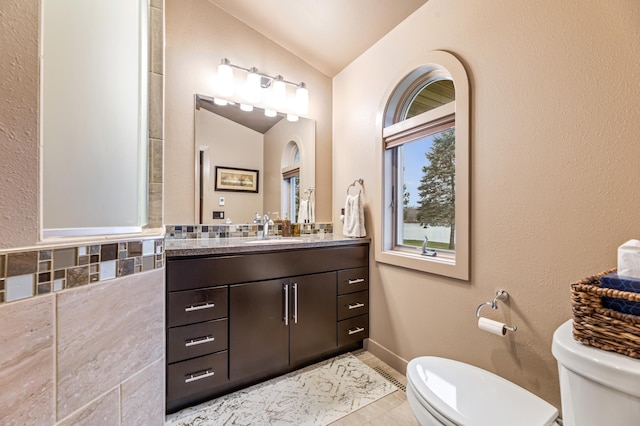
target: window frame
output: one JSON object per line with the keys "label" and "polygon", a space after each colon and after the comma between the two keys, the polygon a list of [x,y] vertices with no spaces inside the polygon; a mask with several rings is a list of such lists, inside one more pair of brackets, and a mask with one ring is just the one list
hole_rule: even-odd
{"label": "window frame", "polygon": [[[421,63],[414,65],[391,91],[384,111],[381,135],[380,164],[382,177],[380,235],[375,241],[375,258],[378,262],[469,281],[470,271],[470,166],[470,114],[469,85],[467,75],[463,65],[453,54],[442,51],[432,51],[423,57]],[[397,202],[396,190],[392,185],[397,175],[398,156],[396,150],[391,148],[416,139],[416,136],[431,129],[440,129],[451,117],[452,111],[455,117],[456,193],[455,209],[456,213],[456,253],[455,262],[423,256],[418,252],[411,252],[396,245],[397,207],[391,201]],[[402,121],[406,110],[417,93],[431,82],[443,79],[453,80],[455,89],[455,109],[449,103]]]}

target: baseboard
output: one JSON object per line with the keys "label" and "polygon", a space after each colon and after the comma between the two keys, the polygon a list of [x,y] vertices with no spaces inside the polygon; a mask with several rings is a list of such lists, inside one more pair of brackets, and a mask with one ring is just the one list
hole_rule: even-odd
{"label": "baseboard", "polygon": [[408,361],[373,340],[369,338],[364,341],[364,348],[372,354],[400,373],[406,374],[406,372]]}

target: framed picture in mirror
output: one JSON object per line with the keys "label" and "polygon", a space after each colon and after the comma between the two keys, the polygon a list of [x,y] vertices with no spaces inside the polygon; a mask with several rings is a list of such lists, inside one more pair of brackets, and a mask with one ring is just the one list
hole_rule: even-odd
{"label": "framed picture in mirror", "polygon": [[228,167],[215,166],[215,191],[222,191],[249,192],[255,193],[259,193],[259,170],[244,169]]}

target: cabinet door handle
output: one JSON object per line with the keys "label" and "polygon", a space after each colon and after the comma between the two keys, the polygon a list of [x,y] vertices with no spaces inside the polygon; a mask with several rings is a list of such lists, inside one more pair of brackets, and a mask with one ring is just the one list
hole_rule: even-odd
{"label": "cabinet door handle", "polygon": [[293,315],[294,323],[297,324],[298,320],[298,283],[294,283],[293,285],[294,297],[294,311]]}
{"label": "cabinet door handle", "polygon": [[197,373],[190,374],[185,380],[185,383],[189,383],[200,380],[210,377],[214,376],[215,372],[207,370]]}
{"label": "cabinet door handle", "polygon": [[211,336],[206,336],[199,338],[191,339],[185,343],[185,347],[189,347],[212,342],[216,339],[215,338]]}
{"label": "cabinet door handle", "polygon": [[348,334],[351,335],[359,333],[364,331],[365,329],[361,327],[356,327],[352,329],[350,329],[348,330]]}
{"label": "cabinet door handle", "polygon": [[284,321],[286,326],[288,326],[289,322],[289,297],[288,284],[284,284],[283,286],[284,296]]}
{"label": "cabinet door handle", "polygon": [[365,304],[357,302],[358,303],[353,304],[349,304],[348,307],[349,310],[354,309],[360,308],[365,306]]}
{"label": "cabinet door handle", "polygon": [[348,282],[348,284],[355,284],[360,283],[365,281],[365,279],[363,278],[359,278],[357,279],[352,279],[354,280],[349,279]]}
{"label": "cabinet door handle", "polygon": [[188,307],[185,308],[185,312],[191,312],[206,309],[210,309],[215,307],[215,303],[205,302],[204,304],[196,305],[192,305]]}

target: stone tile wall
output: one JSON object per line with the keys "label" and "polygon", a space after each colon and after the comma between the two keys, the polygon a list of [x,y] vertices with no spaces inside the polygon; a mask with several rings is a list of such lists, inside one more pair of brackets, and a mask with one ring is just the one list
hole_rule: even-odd
{"label": "stone tile wall", "polygon": [[31,297],[39,296],[100,281],[105,281],[120,277],[164,267],[164,238],[156,239],[138,240],[66,247],[53,247],[22,251],[0,251],[0,304],[6,303]]}
{"label": "stone tile wall", "polygon": [[[102,240],[73,246],[15,248],[0,252],[0,425],[119,425],[164,425],[164,371],[164,247],[162,238],[147,240],[130,240],[113,243]],[[162,227],[164,63],[164,0],[150,0],[149,135],[149,228]]]}
{"label": "stone tile wall", "polygon": [[[166,225],[166,239],[195,239],[218,238],[258,237],[263,231],[263,225],[255,224],[231,224],[229,225]],[[297,234],[302,235],[333,234],[333,223],[314,223],[312,224],[291,224],[291,228],[298,226]],[[282,223],[275,223],[270,229],[269,235],[274,236],[283,236],[283,227]]]}
{"label": "stone tile wall", "polygon": [[3,304],[0,308],[0,317],[7,320],[0,327],[0,421],[1,425],[74,425],[78,424],[103,425],[137,424],[160,425],[164,424],[164,267],[152,271],[121,277],[112,281],[92,283],[85,286]]}
{"label": "stone tile wall", "polygon": [[[84,245],[23,248],[19,246],[0,252],[0,425],[101,425],[164,425],[164,247],[162,238],[106,242],[99,240]],[[164,68],[164,0],[150,0],[149,91],[149,228],[162,227]],[[17,219],[12,221],[12,232],[29,232]],[[38,15],[29,14],[34,29],[38,27]],[[38,212],[23,208],[23,214],[32,215]],[[24,174],[24,170],[16,168],[12,172]]]}

